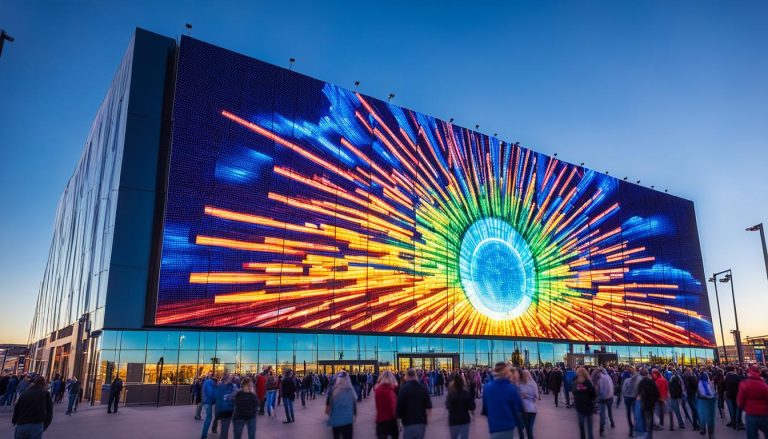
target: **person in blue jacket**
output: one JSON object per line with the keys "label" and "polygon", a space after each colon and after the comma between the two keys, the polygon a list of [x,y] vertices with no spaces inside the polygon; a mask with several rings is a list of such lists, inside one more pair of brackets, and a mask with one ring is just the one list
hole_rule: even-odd
{"label": "person in blue jacket", "polygon": [[515,427],[522,428],[522,415],[523,411],[522,400],[516,386],[512,383],[508,363],[500,362],[494,366],[494,379],[484,386],[482,398],[483,402],[482,415],[487,416],[490,439],[515,439]]}
{"label": "person in blue jacket", "polygon": [[205,419],[203,424],[201,438],[206,439],[212,420],[212,409],[216,402],[216,383],[212,374],[208,374],[202,385],[202,392],[201,401],[202,409],[205,414]]}
{"label": "person in blue jacket", "polygon": [[570,395],[573,390],[573,384],[576,377],[576,374],[572,368],[568,367],[564,375],[564,390],[566,402],[566,407],[571,408],[572,406],[570,398]]}
{"label": "person in blue jacket", "polygon": [[220,422],[220,438],[227,438],[229,427],[231,422],[234,409],[234,398],[237,391],[238,390],[236,385],[232,383],[231,375],[225,374],[216,388],[216,416]]}

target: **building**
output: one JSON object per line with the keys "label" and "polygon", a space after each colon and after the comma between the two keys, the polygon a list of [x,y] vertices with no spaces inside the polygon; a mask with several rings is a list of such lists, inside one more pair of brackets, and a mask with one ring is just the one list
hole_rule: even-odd
{"label": "building", "polygon": [[264,365],[305,371],[368,370],[473,366],[508,360],[532,365],[601,358],[622,362],[671,361],[689,364],[711,362],[714,342],[693,202],[623,181],[440,120],[187,37],[177,41],[138,29],[93,124],[80,162],[60,201],[53,240],[30,336],[31,369],[50,376],[55,373],[81,376],[87,397],[100,400],[102,387],[118,374],[126,380],[128,403],[156,400],[159,386],[161,403],[186,402],[190,380],[207,371],[258,372]]}
{"label": "building", "polygon": [[26,345],[10,344],[0,345],[0,361],[2,365],[0,367],[0,375],[8,375],[21,374],[27,371],[27,364],[26,359],[29,353],[29,349]]}

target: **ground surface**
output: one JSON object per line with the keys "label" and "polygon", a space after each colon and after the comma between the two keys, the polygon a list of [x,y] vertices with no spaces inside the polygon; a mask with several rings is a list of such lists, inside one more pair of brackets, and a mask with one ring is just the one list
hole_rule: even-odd
{"label": "ground surface", "polygon": [[[107,414],[105,407],[84,405],[72,416],[64,416],[65,405],[56,405],[53,423],[45,433],[44,438],[106,438],[110,439],[179,438],[199,438],[203,421],[193,420],[194,408],[190,406],[162,407],[158,409],[152,406],[121,407],[118,414]],[[257,419],[257,439],[331,439],[331,431],[325,426],[324,399],[319,398],[313,401],[309,401],[306,408],[302,408],[298,400],[295,412],[296,422],[292,424],[281,424],[285,418],[283,407],[278,405],[278,419],[261,416]],[[542,395],[534,431],[536,439],[567,439],[579,437],[575,410],[562,407],[555,408],[551,395]],[[444,397],[433,397],[434,408],[427,431],[427,439],[445,439],[450,437],[448,433],[447,412],[444,406]],[[374,420],[374,400],[369,398],[358,405],[359,414],[354,427],[356,438],[375,439]],[[616,429],[607,428],[605,438],[626,438],[628,431],[623,404],[619,410],[614,410]],[[0,438],[12,438],[11,412],[9,407],[0,407]],[[692,439],[705,438],[689,428],[684,431],[670,431],[655,432],[654,437],[659,439],[670,438]],[[489,437],[485,417],[476,416],[471,426],[471,437],[480,439]],[[725,427],[726,420],[716,419],[716,437],[720,439],[745,437],[745,432],[737,432]],[[599,416],[594,416],[595,439],[599,438],[598,433]],[[208,438],[217,439],[221,436],[211,433]],[[480,402],[476,414],[480,413]]]}

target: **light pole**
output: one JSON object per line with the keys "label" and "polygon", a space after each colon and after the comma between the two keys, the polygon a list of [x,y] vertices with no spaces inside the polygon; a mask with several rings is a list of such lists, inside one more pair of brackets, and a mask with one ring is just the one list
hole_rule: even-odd
{"label": "light pole", "polygon": [[14,42],[15,38],[11,37],[5,30],[0,30],[0,56],[2,53],[3,45],[6,40],[9,42]]}
{"label": "light pole", "polygon": [[[725,346],[724,332],[723,330],[722,319],[719,302],[719,297],[717,287],[717,281],[716,276],[718,275],[714,275],[707,281],[713,283],[715,289],[717,309],[718,309],[718,314],[721,337],[723,344],[723,349],[724,349],[723,353],[726,364],[728,363],[727,352]],[[716,350],[717,348],[717,342],[716,344]],[[719,351],[718,356],[719,358]]]}
{"label": "light pole", "polygon": [[716,279],[718,275],[725,274],[725,276],[719,282],[726,283],[730,283],[731,288],[732,292],[732,297],[734,309],[734,314],[736,329],[736,346],[737,350],[738,360],[740,364],[744,362],[742,345],[740,335],[740,331],[735,300],[735,293],[733,284],[732,271],[731,268],[715,274],[714,276]]}
{"label": "light pole", "polygon": [[766,246],[766,242],[763,223],[760,223],[756,225],[748,228],[747,227],[746,231],[759,231],[762,243],[762,248],[764,257],[764,261],[766,270],[766,275],[768,278],[768,247]]}

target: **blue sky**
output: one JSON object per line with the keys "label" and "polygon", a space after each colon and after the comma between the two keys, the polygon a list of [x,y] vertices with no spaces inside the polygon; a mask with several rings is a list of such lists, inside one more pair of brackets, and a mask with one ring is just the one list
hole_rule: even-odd
{"label": "blue sky", "polygon": [[[0,62],[0,301],[5,305],[0,320],[0,342],[25,342],[50,242],[57,201],[76,164],[95,112],[104,96],[135,26],[173,37],[184,33],[184,23],[192,23],[194,37],[282,66],[295,57],[297,71],[347,87],[361,80],[360,91],[381,98],[395,92],[395,103],[470,127],[480,124],[480,130],[575,163],[665,189],[695,201],[706,272],[733,268],[740,321],[744,335],[768,335],[768,287],[758,235],[743,229],[768,218],[768,3],[762,1],[526,2],[364,2],[218,2],[124,1],[120,2],[7,0],[0,5],[0,23],[17,41],[6,45]],[[725,332],[734,327],[731,297],[721,297]]]}

